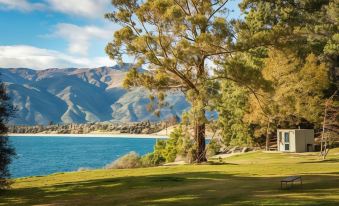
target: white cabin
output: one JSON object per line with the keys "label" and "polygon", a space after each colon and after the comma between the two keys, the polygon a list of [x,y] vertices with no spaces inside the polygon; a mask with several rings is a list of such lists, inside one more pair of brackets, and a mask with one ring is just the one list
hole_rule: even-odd
{"label": "white cabin", "polygon": [[314,130],[312,129],[278,129],[277,132],[277,147],[278,151],[287,152],[310,152],[314,151]]}

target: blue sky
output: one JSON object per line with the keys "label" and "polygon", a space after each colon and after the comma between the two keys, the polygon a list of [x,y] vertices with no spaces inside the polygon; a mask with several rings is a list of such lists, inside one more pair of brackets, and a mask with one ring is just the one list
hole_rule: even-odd
{"label": "blue sky", "polygon": [[[11,67],[26,67],[36,69],[42,69],[56,67],[64,68],[69,67],[94,67],[115,65],[113,61],[108,59],[107,55],[104,52],[104,48],[108,41],[112,40],[113,33],[118,27],[112,23],[103,18],[104,13],[114,10],[109,0],[0,0],[0,67],[10,68]],[[239,15],[236,4],[238,0],[230,1],[229,7],[236,10],[233,15]]]}

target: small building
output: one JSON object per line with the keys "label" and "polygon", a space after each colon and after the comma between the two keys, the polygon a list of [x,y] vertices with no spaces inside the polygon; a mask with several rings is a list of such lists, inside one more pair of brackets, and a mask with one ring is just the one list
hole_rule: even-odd
{"label": "small building", "polygon": [[277,132],[277,147],[278,151],[287,152],[310,152],[314,151],[314,130],[312,129],[278,129]]}

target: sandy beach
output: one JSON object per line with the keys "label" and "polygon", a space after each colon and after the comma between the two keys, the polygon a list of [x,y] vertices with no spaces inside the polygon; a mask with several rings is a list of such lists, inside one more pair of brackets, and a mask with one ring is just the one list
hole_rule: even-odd
{"label": "sandy beach", "polygon": [[[37,137],[88,137],[109,138],[154,138],[165,139],[169,138],[170,133],[177,127],[175,126],[171,126],[166,129],[164,129],[156,133],[150,134],[135,134],[121,133],[117,133],[111,132],[111,133],[95,131],[91,133],[85,134],[62,134],[42,133],[34,133],[36,134],[28,133],[8,133],[8,136],[16,136]],[[212,133],[207,131],[206,135],[206,139],[210,139],[213,135]]]}

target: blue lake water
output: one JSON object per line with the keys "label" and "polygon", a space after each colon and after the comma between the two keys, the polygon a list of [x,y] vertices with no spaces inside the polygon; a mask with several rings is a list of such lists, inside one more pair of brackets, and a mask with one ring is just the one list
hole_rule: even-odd
{"label": "blue lake water", "polygon": [[79,167],[94,168],[101,168],[115,160],[121,156],[131,151],[134,151],[141,155],[153,151],[153,147],[156,143],[156,139],[136,138],[114,138],[82,137],[20,137],[12,136],[8,138],[16,150],[17,156],[10,166],[10,171],[13,177],[35,176],[52,174],[58,172],[76,171]]}

